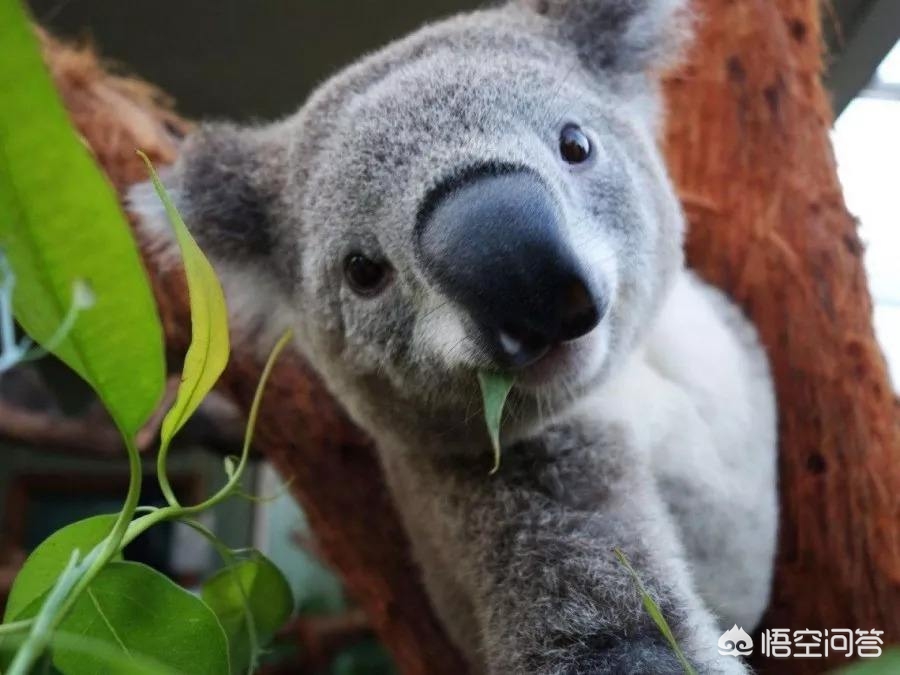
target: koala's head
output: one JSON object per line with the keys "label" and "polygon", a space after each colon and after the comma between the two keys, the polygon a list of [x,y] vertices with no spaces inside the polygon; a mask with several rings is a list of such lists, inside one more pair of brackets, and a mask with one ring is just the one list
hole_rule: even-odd
{"label": "koala's head", "polygon": [[521,411],[557,409],[595,383],[626,358],[644,332],[681,262],[682,218],[656,144],[658,69],[675,49],[683,22],[681,0],[523,0],[431,25],[365,59],[325,82],[296,115],[266,127],[204,126],[187,140],[168,181],[191,228],[222,274],[239,318],[294,326],[300,346],[336,394],[364,424],[401,405],[417,414],[471,414],[478,402],[477,370],[513,370]]}

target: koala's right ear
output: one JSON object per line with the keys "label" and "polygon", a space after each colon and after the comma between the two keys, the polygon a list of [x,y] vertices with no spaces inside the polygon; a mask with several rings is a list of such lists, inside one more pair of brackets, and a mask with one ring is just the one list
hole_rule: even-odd
{"label": "koala's right ear", "polygon": [[[277,218],[286,172],[287,145],[277,126],[244,128],[228,124],[210,124],[202,126],[184,140],[176,164],[160,171],[161,179],[195,239],[216,268],[228,296],[232,313],[241,315],[241,324],[258,326],[290,292],[291,246],[283,244]],[[128,209],[138,217],[139,231],[157,245],[157,264],[165,265],[170,252],[175,261],[178,255],[165,210],[150,181],[133,186],[128,194]]]}

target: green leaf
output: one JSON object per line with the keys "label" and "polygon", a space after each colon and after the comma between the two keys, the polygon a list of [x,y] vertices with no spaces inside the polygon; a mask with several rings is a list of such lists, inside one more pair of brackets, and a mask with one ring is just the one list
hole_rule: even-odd
{"label": "green leaf", "polygon": [[501,458],[500,431],[503,410],[509,394],[514,384],[514,379],[511,375],[484,371],[479,371],[478,377],[481,388],[486,421],[494,452],[494,464],[490,473],[494,474],[499,470]]}
{"label": "green leaf", "polygon": [[4,622],[31,617],[28,610],[35,600],[43,597],[55,583],[70,559],[73,552],[78,549],[83,557],[107,537],[116,521],[117,515],[99,515],[73,523],[55,532],[40,544],[29,556],[16,577],[9,596],[4,616]]}
{"label": "green leaf", "polygon": [[52,636],[51,645],[56,650],[62,650],[88,657],[107,666],[96,672],[120,675],[187,675],[184,671],[180,672],[168,667],[158,661],[137,653],[125,654],[117,647],[113,647],[104,641],[91,638],[84,635],[73,635],[58,631]]}
{"label": "green leaf", "polygon": [[686,658],[659,606],[650,595],[638,574],[622,551],[616,547],[614,553],[633,579],[641,597],[645,610],[654,622],[670,646],[683,669],[686,675],[697,675],[696,671]]}
{"label": "green leaf", "polygon": [[[108,643],[83,636],[75,636],[56,630],[51,639],[51,647],[91,656],[103,663],[105,667],[101,672],[119,675],[186,675],[145,657],[133,654],[127,656],[117,648],[110,647]],[[25,639],[22,635],[0,646],[0,661],[7,659],[12,655],[4,651],[18,648]],[[39,667],[35,672],[48,673],[59,673],[58,669],[48,663]],[[50,661],[49,653],[46,660]]]}
{"label": "green leaf", "polygon": [[289,617],[293,609],[292,590],[280,570],[260,552],[252,551],[249,559],[242,560],[218,572],[203,585],[202,598],[218,617],[229,639],[233,675],[244,672],[253,672],[260,648],[266,645]]}
{"label": "green leaf", "polygon": [[[111,650],[129,659],[153,661],[168,669],[192,675],[222,675],[229,672],[228,649],[226,637],[216,615],[201,600],[153,569],[140,564],[128,562],[113,562],[104,567],[76,602],[59,628],[68,635],[104,642]],[[54,665],[66,675],[95,675],[119,673],[119,669],[111,670],[106,664],[109,655],[101,655],[60,645],[54,652]]]}
{"label": "green leaf", "polygon": [[175,403],[166,416],[161,429],[161,438],[164,446],[168,446],[172,438],[191,416],[215,384],[226,366],[230,350],[226,304],[221,285],[211,265],[193,238],[158,177],[147,156],[139,153],[146,164],[156,191],[164,205],[180,248],[189,289],[192,329],[192,340],[185,358],[181,382]]}
{"label": "green leaf", "polygon": [[900,672],[900,648],[886,649],[880,657],[861,659],[851,665],[836,672],[840,675],[895,675]]}
{"label": "green leaf", "polygon": [[85,379],[96,391],[121,430],[131,436],[144,424],[162,395],[165,371],[162,331],[151,290],[134,241],[116,195],[73,128],[41,58],[34,32],[18,0],[0,0],[0,238],[0,247],[4,248],[16,277],[15,310],[17,320],[37,342],[46,345],[64,322],[79,280],[89,285],[97,303],[78,314],[73,326],[57,344],[48,345],[53,353]]}

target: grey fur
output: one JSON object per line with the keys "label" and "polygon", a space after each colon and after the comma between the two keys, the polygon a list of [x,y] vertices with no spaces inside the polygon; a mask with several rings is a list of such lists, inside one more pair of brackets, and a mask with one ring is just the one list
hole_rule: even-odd
{"label": "grey fur", "polygon": [[[745,673],[739,660],[717,655],[717,622],[741,621],[749,632],[768,598],[775,531],[774,404],[768,370],[752,330],[728,303],[684,272],[682,258],[683,218],[655,141],[660,118],[655,70],[673,55],[686,24],[681,0],[525,0],[436,23],[362,60],[324,83],[295,116],[254,130],[209,124],[188,141],[168,180],[201,244],[219,266],[239,326],[295,327],[298,347],[321,372],[329,388],[379,444],[386,475],[408,529],[434,606],[477,673],[676,673],[680,666],[642,606],[633,582],[612,554],[616,546],[625,551],[662,607],[688,656],[701,672]],[[431,190],[474,166],[507,164],[524,167],[549,185],[566,218],[566,235],[612,300],[610,310],[596,331],[572,344],[564,375],[539,386],[523,381],[514,389],[504,429],[504,461],[498,476],[488,477],[491,451],[479,409],[476,371],[493,366],[464,313],[443,297],[414,253],[413,231]],[[376,298],[358,298],[343,280],[342,260],[354,250],[387,259],[395,270],[392,284]],[[558,130],[569,121],[586,128],[597,150],[589,165],[574,168],[559,161]],[[160,219],[142,186],[132,199],[148,228]]]}

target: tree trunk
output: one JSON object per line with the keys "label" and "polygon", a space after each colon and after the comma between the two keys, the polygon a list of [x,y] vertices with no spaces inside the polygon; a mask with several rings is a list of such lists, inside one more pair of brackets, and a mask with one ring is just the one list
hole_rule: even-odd
{"label": "tree trunk", "polygon": [[[828,136],[832,116],[820,79],[822,66],[819,0],[699,0],[698,40],[685,65],[667,79],[670,116],[664,145],[692,227],[687,248],[691,265],[742,304],[759,329],[773,365],[780,407],[782,525],[774,596],[766,626],[795,629],[859,628],[884,630],[886,641],[900,641],[900,452],[900,425],[885,365],[874,338],[860,242],[842,198]],[[406,675],[459,675],[465,668],[431,612],[369,441],[350,424],[309,367],[293,356],[281,363],[266,393],[255,444],[276,466],[307,513],[320,547]],[[175,135],[187,126],[166,110],[152,90],[104,74],[91,56],[48,43],[47,57],[74,120],[119,188],[143,175],[132,149],[142,147],[159,163],[171,162],[177,150]],[[182,274],[153,265],[153,242],[143,242],[176,366],[189,337]],[[221,387],[244,407],[249,405],[260,371],[249,345],[237,345]],[[822,660],[758,661],[767,672],[819,672],[826,667]]]}
{"label": "tree trunk", "polygon": [[[666,83],[671,112],[665,142],[669,164],[690,220],[689,263],[743,306],[759,330],[773,367],[779,403],[781,526],[774,596],[764,625],[771,628],[810,629],[850,628],[885,630],[885,641],[900,642],[900,422],[884,359],[872,332],[872,308],[855,221],[844,205],[829,138],[832,114],[820,77],[823,66],[818,0],[711,0],[702,4],[698,41],[687,63]],[[768,672],[823,672],[822,660],[756,660]]]}

